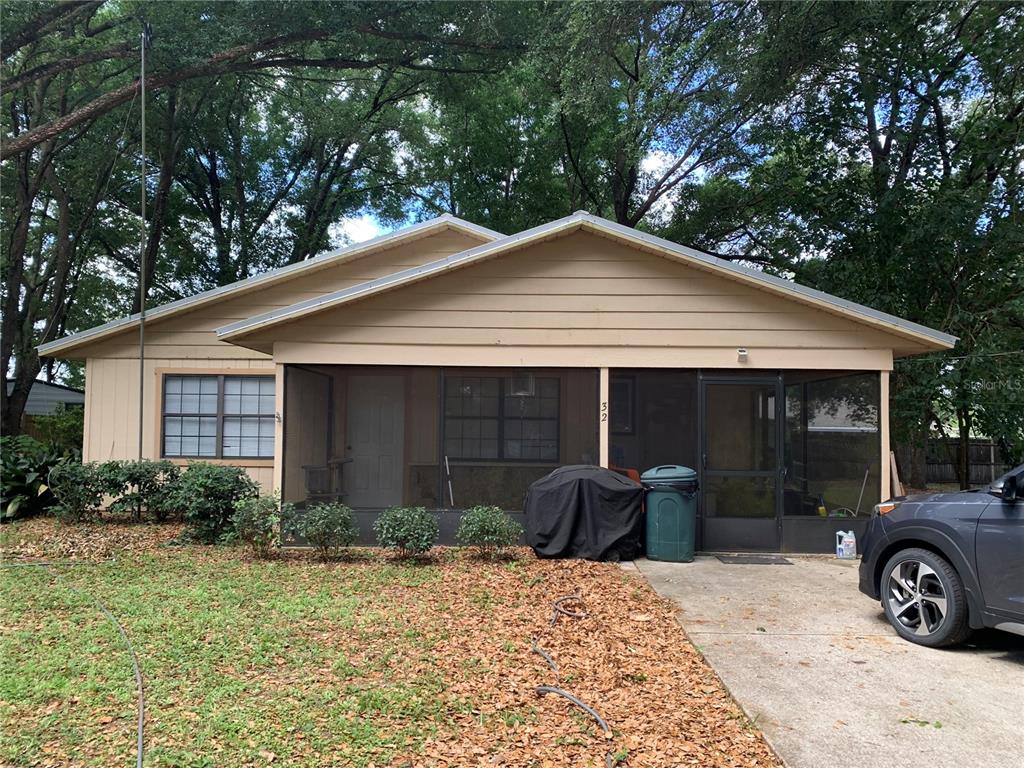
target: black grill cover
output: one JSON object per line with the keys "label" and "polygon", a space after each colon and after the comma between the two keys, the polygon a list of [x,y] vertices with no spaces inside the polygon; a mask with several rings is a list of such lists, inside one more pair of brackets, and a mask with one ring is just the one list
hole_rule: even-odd
{"label": "black grill cover", "polygon": [[527,542],[539,557],[569,557],[596,560],[629,560],[641,555],[643,489],[641,485],[618,473],[597,466],[576,465],[559,468],[530,485],[525,502],[526,534]]}

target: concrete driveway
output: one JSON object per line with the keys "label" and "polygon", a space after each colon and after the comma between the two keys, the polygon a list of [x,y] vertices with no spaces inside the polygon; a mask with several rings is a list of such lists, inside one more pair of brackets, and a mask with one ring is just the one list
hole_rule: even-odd
{"label": "concrete driveway", "polygon": [[821,557],[790,557],[792,565],[725,565],[713,557],[700,557],[692,564],[672,564],[641,560],[636,565],[657,592],[679,604],[681,625],[790,768],[896,768],[971,768],[1018,768],[1024,764],[1024,638],[993,631],[976,634],[968,647],[942,651],[923,648],[901,640],[886,622],[879,606],[857,590],[857,563]]}

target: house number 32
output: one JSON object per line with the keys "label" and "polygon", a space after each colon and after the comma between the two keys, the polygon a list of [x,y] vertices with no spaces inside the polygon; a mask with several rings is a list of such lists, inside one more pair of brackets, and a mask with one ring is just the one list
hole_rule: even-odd
{"label": "house number 32", "polygon": [[600,422],[608,422],[608,405],[607,401],[602,401],[600,404]]}

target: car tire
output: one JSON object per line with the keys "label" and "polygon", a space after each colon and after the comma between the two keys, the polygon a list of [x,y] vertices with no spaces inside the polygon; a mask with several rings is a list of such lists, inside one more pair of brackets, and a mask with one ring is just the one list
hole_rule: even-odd
{"label": "car tire", "polygon": [[887,619],[900,636],[911,642],[933,648],[946,647],[962,643],[972,634],[968,619],[968,609],[962,579],[950,563],[938,554],[921,548],[910,548],[896,553],[883,568],[880,586],[881,603]]}

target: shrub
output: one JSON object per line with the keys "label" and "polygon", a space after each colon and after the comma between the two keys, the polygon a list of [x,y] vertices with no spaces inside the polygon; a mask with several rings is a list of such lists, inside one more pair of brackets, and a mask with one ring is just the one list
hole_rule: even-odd
{"label": "shrub", "polygon": [[59,451],[80,454],[83,446],[84,408],[80,406],[70,406],[65,403],[58,403],[56,408],[50,414],[42,414],[33,416],[33,422],[47,443]]}
{"label": "shrub", "polygon": [[258,486],[241,468],[229,465],[216,465],[204,462],[193,462],[167,490],[166,503],[179,510],[183,516],[191,538],[204,543],[216,543],[231,527],[236,501],[258,496]]}
{"label": "shrub", "polygon": [[358,532],[352,510],[344,504],[337,502],[316,503],[305,510],[298,522],[298,533],[325,558],[337,555],[340,549],[351,546],[356,540]]}
{"label": "shrub", "polygon": [[180,475],[179,467],[168,461],[141,460],[137,461],[113,461],[102,464],[99,470],[103,491],[116,499],[111,505],[111,511],[130,512],[135,520],[140,520],[144,510],[150,512],[159,520],[163,520],[174,511],[169,498],[173,485]]}
{"label": "shrub", "polygon": [[273,549],[280,545],[280,527],[282,514],[287,515],[291,509],[289,504],[282,505],[279,495],[276,493],[268,496],[250,496],[239,499],[234,503],[234,512],[232,521],[236,538],[249,545],[257,557],[267,557]]}
{"label": "shrub", "polygon": [[69,461],[54,466],[50,471],[48,479],[57,502],[53,512],[63,522],[78,523],[97,517],[104,493],[100,464]]}
{"label": "shrub", "polygon": [[382,512],[373,525],[380,547],[397,548],[403,557],[418,555],[427,552],[434,544],[438,536],[438,524],[436,518],[423,507],[394,507]]}
{"label": "shrub", "polygon": [[0,437],[0,523],[41,513],[55,504],[55,498],[49,488],[48,476],[52,468],[69,460],[69,455],[61,453],[28,436]]}
{"label": "shrub", "polygon": [[459,545],[476,547],[481,555],[498,556],[503,554],[504,550],[515,545],[523,531],[522,526],[509,515],[497,506],[475,506],[465,512],[461,519],[456,535]]}

